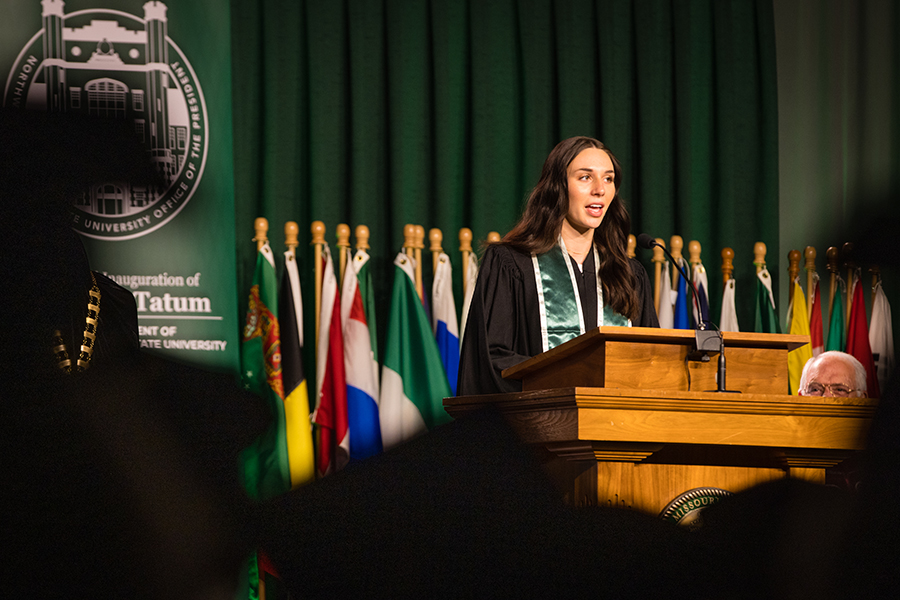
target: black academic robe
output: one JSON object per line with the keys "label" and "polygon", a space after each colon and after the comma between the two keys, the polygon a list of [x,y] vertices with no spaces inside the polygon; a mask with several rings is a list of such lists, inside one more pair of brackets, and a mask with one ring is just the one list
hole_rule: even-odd
{"label": "black academic robe", "polygon": [[[537,289],[531,256],[504,245],[496,245],[488,248],[483,258],[465,326],[459,368],[458,395],[470,395],[521,391],[521,382],[517,380],[504,380],[501,375],[502,371],[542,352],[542,344]],[[593,253],[589,253],[581,271],[575,266],[584,315],[586,332],[597,327],[597,308],[596,279]],[[636,259],[630,259],[639,299],[639,313],[632,322],[633,326],[658,327],[659,323],[653,302],[650,280],[643,266]]]}
{"label": "black academic robe", "polygon": [[4,459],[4,484],[0,488],[0,515],[3,519],[4,550],[0,556],[0,597],[42,598],[83,597],[138,599],[214,597],[215,592],[236,590],[241,570],[254,546],[251,527],[254,508],[244,490],[240,468],[241,452],[267,427],[271,417],[263,401],[242,389],[231,375],[212,373],[140,352],[137,309],[133,294],[98,272],[93,273],[101,294],[93,356],[86,371],[69,375],[56,366],[49,333],[59,328],[74,361],[83,335],[91,273],[76,233],[62,230],[47,238],[53,242],[21,252],[35,260],[4,265],[16,276],[5,298],[17,325],[3,330],[0,346],[0,454]]}

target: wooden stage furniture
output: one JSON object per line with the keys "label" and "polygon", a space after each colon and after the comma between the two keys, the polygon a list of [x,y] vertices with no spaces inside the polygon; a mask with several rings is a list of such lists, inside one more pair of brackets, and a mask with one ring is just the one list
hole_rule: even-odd
{"label": "wooden stage furniture", "polygon": [[727,389],[742,393],[716,393],[716,355],[707,362],[687,360],[694,343],[694,331],[615,327],[601,327],[505,371],[503,377],[523,379],[523,393],[446,398],[443,405],[453,417],[489,406],[500,410],[525,441],[536,447],[570,503],[579,505],[606,504],[658,514],[677,496],[692,489],[707,487],[735,492],[771,479],[793,477],[824,483],[824,468],[838,464],[861,448],[877,402],[866,398],[801,397],[788,395],[787,352],[808,342],[805,336],[726,332]]}

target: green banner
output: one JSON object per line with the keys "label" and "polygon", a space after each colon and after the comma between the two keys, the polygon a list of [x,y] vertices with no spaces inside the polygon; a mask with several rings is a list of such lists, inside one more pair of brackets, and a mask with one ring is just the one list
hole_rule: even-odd
{"label": "green banner", "polygon": [[168,2],[133,0],[5,0],[0,21],[0,76],[4,77],[2,105],[8,109],[97,116],[130,121],[163,183],[156,188],[119,181],[98,183],[76,200],[71,226],[82,236],[93,269],[104,273],[135,294],[142,347],[178,360],[209,368],[237,372],[239,362],[234,224],[229,9],[216,0],[172,0]]}

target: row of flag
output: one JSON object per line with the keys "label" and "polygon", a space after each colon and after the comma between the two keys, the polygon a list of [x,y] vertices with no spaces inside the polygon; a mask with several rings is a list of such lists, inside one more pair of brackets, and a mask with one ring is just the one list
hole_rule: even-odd
{"label": "row of flag", "polygon": [[[293,249],[285,252],[285,266],[278,299],[274,258],[266,243],[259,250],[241,351],[245,386],[268,399],[276,426],[246,451],[245,469],[249,492],[258,497],[270,497],[315,478],[340,469],[350,461],[369,457],[449,420],[442,406],[442,398],[455,395],[460,341],[477,272],[474,254],[469,255],[462,327],[458,328],[449,257],[440,252],[433,277],[431,318],[416,290],[413,258],[402,252],[396,257],[385,357],[379,370],[372,281],[368,266],[369,256],[363,249],[348,257],[342,283],[337,280],[329,247],[324,243],[321,260],[321,305],[316,353],[316,402],[310,418],[315,427],[310,431],[309,405],[302,367],[303,328],[299,278]],[[869,395],[877,397],[894,365],[890,308],[880,282],[874,286],[871,323],[867,323],[862,287],[856,275],[849,320],[844,321],[843,293],[834,293],[828,339],[824,339],[819,285],[815,285],[810,311],[798,279],[791,283],[794,287],[785,327],[790,333],[810,336],[812,343],[789,353],[790,392],[796,393],[804,362],[824,350],[840,350],[855,355],[867,369]],[[695,296],[680,276],[673,290],[668,263],[662,278],[659,317],[662,328],[694,328],[698,323],[709,322],[708,279],[703,264],[689,265],[682,257],[680,266],[690,274]],[[754,330],[763,333],[780,333],[770,272],[763,266],[757,274]],[[721,331],[740,331],[735,308],[735,280],[729,278],[723,289],[720,322]]]}
{"label": "row of flag", "polygon": [[[394,281],[383,362],[379,370],[372,276],[369,269],[369,255],[362,249],[348,255],[343,280],[339,283],[328,244],[321,245],[321,297],[316,346],[315,403],[311,407],[303,367],[304,328],[300,280],[294,248],[285,251],[282,282],[277,282],[275,256],[266,242],[258,250],[241,347],[242,380],[245,387],[266,400],[273,418],[271,427],[243,452],[244,482],[249,495],[258,500],[272,497],[341,469],[351,461],[370,457],[451,420],[443,407],[443,398],[455,395],[460,345],[449,256],[440,254],[432,288],[433,311],[431,320],[415,288],[414,259],[401,251],[394,261]],[[249,562],[248,593],[252,599],[264,596],[265,581],[278,582],[277,573],[261,551]],[[467,277],[474,283],[478,268],[472,255]]]}
{"label": "row of flag", "polygon": [[[811,343],[789,353],[789,370],[790,392],[796,395],[803,367],[807,360],[826,350],[837,350],[850,353],[866,367],[868,396],[878,398],[894,368],[893,334],[890,307],[880,279],[873,285],[871,318],[867,321],[863,289],[859,271],[852,280],[852,301],[849,307],[849,319],[845,319],[842,290],[836,291],[828,321],[828,338],[824,337],[820,288],[817,275],[813,281],[813,305],[809,309],[798,278],[791,282],[793,290],[784,329],[791,334],[810,336]],[[695,328],[697,324],[708,321],[708,280],[703,264],[694,265],[692,270],[682,257],[680,263],[681,268],[690,273],[693,285],[697,289],[696,300],[688,291],[687,282],[679,276],[676,288],[672,289],[669,264],[665,264],[660,285],[660,304],[658,315],[661,328]],[[761,333],[781,333],[772,286],[772,277],[764,265],[756,276],[754,331]],[[719,325],[720,331],[740,331],[735,305],[735,279],[730,279],[724,284]],[[845,283],[838,277],[838,284],[842,289]]]}
{"label": "row of flag", "polygon": [[[811,344],[790,354],[803,350],[807,359],[826,351],[837,350],[853,355],[865,368],[867,375],[867,391],[869,397],[879,398],[894,369],[894,355],[891,310],[880,277],[872,287],[872,310],[868,321],[861,273],[858,269],[852,276],[850,305],[846,308],[849,316],[845,319],[844,294],[844,283],[840,276],[836,278],[837,288],[834,292],[828,322],[828,337],[824,336],[822,301],[818,276],[813,279],[812,307],[808,313],[806,300],[798,279],[793,282],[793,293],[788,312],[789,332],[793,334],[810,335]],[[796,360],[790,365],[791,385],[792,394],[796,392],[804,362],[798,365]]]}
{"label": "row of flag", "polygon": [[[330,249],[323,243],[321,255],[321,297],[316,346],[315,404],[310,405],[302,358],[303,341],[302,302],[295,250],[285,251],[283,277],[278,286],[274,255],[266,242],[260,246],[250,295],[241,352],[244,387],[267,399],[273,418],[273,427],[244,452],[244,471],[248,492],[255,498],[268,498],[343,468],[350,461],[370,457],[450,420],[443,407],[443,398],[455,395],[459,358],[460,337],[448,255],[439,255],[432,288],[432,318],[415,288],[414,259],[401,251],[394,261],[394,280],[384,356],[380,365],[377,349],[373,286],[367,251],[358,250],[348,258],[343,280],[339,283]],[[468,274],[473,281],[478,269],[473,265]]]}

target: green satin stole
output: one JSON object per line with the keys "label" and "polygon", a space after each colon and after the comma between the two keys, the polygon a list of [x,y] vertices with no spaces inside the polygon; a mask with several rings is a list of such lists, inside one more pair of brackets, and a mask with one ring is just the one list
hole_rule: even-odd
{"label": "green satin stole", "polygon": [[[574,269],[561,235],[558,246],[550,251],[539,256],[532,253],[538,297],[543,351],[546,351],[586,332],[581,301]],[[631,326],[630,320],[603,305],[603,295],[599,272],[596,272],[597,314],[597,322],[599,326],[608,325]],[[595,244],[592,248],[595,270],[599,268],[599,254]]]}

